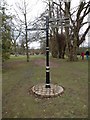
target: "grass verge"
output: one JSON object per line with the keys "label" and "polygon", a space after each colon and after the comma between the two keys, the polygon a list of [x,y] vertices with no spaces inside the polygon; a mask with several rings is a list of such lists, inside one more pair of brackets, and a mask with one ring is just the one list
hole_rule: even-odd
{"label": "grass verge", "polygon": [[44,99],[40,99],[28,93],[30,87],[39,83],[45,82],[45,64],[41,65],[40,64],[36,64],[36,61],[41,60],[45,60],[43,56],[38,56],[30,57],[30,62],[26,63],[25,57],[21,56],[22,57],[13,57],[9,60],[3,64],[3,81],[2,79],[3,95],[2,97],[3,103],[2,109],[3,113],[3,118],[83,118],[88,117],[88,63],[86,60],[82,61],[80,60],[77,62],[66,62],[66,60],[52,59],[51,57],[51,60],[52,64],[57,64],[56,66],[52,65],[51,69],[51,82],[56,84],[61,85],[65,88],[64,94],[61,96],[54,98]]}

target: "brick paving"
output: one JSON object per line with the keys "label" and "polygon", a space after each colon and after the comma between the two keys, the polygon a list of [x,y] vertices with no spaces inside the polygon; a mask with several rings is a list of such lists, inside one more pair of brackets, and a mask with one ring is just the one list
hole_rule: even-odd
{"label": "brick paving", "polygon": [[36,85],[31,88],[34,94],[35,94],[42,97],[54,97],[62,94],[64,90],[63,87],[56,84],[50,84],[51,88],[45,88],[45,84],[39,84],[37,85]]}

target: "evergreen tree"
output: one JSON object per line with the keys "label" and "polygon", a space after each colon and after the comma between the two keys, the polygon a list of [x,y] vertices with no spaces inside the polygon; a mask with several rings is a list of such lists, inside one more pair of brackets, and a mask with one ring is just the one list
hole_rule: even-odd
{"label": "evergreen tree", "polygon": [[7,13],[5,13],[6,7],[4,2],[4,7],[3,5],[1,13],[2,15],[2,20],[1,27],[2,41],[2,59],[4,62],[7,58],[8,60],[10,56],[11,46],[11,29],[10,24],[11,16],[5,14]]}

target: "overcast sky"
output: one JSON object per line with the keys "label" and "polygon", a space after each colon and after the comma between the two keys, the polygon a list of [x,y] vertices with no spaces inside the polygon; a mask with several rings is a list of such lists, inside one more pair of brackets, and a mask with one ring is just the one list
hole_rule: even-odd
{"label": "overcast sky", "polygon": [[[29,9],[28,13],[28,17],[30,17],[30,19],[34,19],[36,17],[40,15],[40,13],[42,13],[45,9],[46,3],[43,2],[43,0],[26,0],[26,3],[28,3],[28,7]],[[17,3],[21,4],[23,0],[6,0],[9,5],[12,6],[12,10],[13,12],[13,8],[17,9],[16,6]]]}

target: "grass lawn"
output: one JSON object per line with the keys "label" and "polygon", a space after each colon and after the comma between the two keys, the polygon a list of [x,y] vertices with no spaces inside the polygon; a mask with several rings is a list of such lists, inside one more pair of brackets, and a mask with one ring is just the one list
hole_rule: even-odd
{"label": "grass lawn", "polygon": [[44,99],[38,98],[31,94],[29,94],[29,89],[34,85],[45,82],[45,57],[43,56],[31,56],[30,58],[30,62],[28,63],[26,62],[26,58],[23,56],[14,57],[12,56],[10,60],[9,60],[3,64],[3,77],[2,82],[3,92],[2,101],[3,101],[2,105],[2,109],[3,115],[2,113],[3,118],[84,118],[88,117],[88,64],[87,60],[82,61],[82,60],[77,61],[79,62],[68,62],[65,60],[56,59],[50,58],[51,64],[51,83],[57,83],[58,85],[62,85],[65,89],[64,94],[63,92],[62,96],[46,99],[45,97]]}

